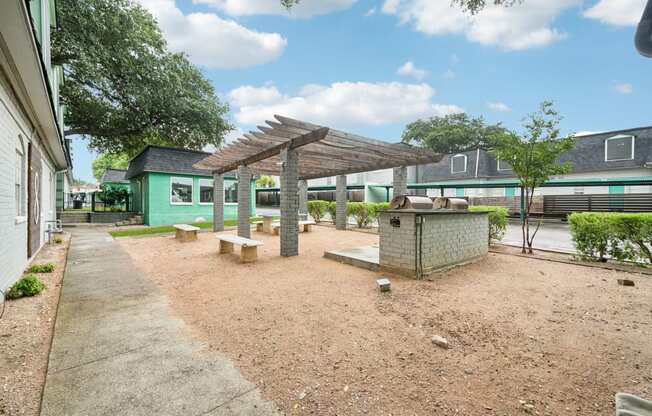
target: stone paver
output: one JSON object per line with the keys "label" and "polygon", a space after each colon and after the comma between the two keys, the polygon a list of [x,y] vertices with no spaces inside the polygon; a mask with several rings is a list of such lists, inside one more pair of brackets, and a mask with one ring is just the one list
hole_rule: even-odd
{"label": "stone paver", "polygon": [[228,358],[218,353],[207,351],[204,345],[192,338],[184,322],[172,315],[164,294],[137,270],[128,255],[103,229],[96,227],[76,227],[73,234],[59,307],[42,405],[41,415],[276,415],[274,404],[262,399],[259,390],[243,377]]}

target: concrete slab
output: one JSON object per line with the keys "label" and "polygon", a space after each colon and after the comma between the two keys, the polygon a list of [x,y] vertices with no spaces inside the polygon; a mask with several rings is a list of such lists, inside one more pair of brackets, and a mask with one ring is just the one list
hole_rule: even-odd
{"label": "concrete slab", "polygon": [[138,271],[127,254],[107,236],[105,230],[95,227],[77,227],[71,230],[73,235],[57,318],[42,406],[41,415],[277,415],[274,404],[263,399],[255,385],[244,378],[227,357],[207,350],[203,344],[194,340],[184,322],[172,315],[164,294]]}
{"label": "concrete slab", "polygon": [[324,253],[324,257],[347,264],[373,271],[379,271],[380,268],[379,263],[379,247],[375,245],[342,250],[329,251]]}

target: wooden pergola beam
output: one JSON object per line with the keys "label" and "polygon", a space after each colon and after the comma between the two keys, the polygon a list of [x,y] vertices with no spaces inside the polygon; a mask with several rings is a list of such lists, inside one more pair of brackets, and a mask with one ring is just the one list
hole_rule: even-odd
{"label": "wooden pergola beam", "polygon": [[257,153],[239,160],[217,169],[213,172],[220,174],[235,169],[239,166],[247,166],[257,162],[262,161],[278,154],[285,149],[295,149],[323,139],[328,134],[329,128],[323,127],[289,140],[287,142],[271,146],[263,149]]}

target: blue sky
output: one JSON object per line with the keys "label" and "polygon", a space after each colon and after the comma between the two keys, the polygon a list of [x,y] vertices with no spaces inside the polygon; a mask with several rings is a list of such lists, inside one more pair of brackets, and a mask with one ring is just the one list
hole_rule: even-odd
{"label": "blue sky", "polygon": [[[644,0],[524,0],[524,4],[511,9],[491,8],[472,18],[449,6],[449,0],[304,0],[290,15],[278,6],[278,0],[139,0],[158,20],[172,50],[186,52],[213,83],[221,99],[231,104],[230,120],[239,128],[230,139],[279,113],[385,140],[398,141],[406,123],[425,117],[459,111],[483,116],[490,122],[502,122],[510,128],[518,128],[522,118],[545,99],[553,100],[564,119],[562,125],[565,132],[615,130],[652,124],[648,93],[652,90],[652,61],[637,54],[633,45],[634,24],[643,10]],[[82,140],[74,140],[75,178],[92,180],[90,165],[93,158]]]}

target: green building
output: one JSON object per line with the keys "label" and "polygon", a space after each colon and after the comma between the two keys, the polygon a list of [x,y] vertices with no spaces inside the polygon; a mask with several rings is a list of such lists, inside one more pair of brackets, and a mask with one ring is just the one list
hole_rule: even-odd
{"label": "green building", "polygon": [[[148,146],[131,160],[128,168],[124,175],[124,180],[129,182],[132,198],[132,210],[143,214],[144,223],[151,226],[206,221],[213,221],[213,180],[211,172],[195,168],[193,165],[211,154],[210,153],[156,146]],[[224,178],[224,220],[237,219],[237,180],[235,176],[227,174]],[[252,210],[251,215],[255,216],[255,180],[252,179],[250,199]]]}

